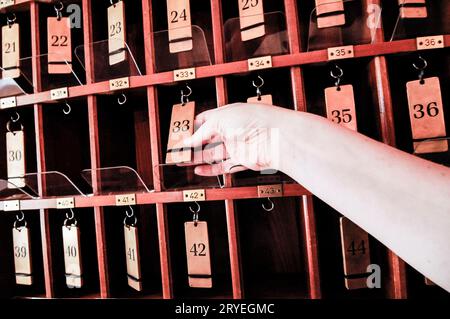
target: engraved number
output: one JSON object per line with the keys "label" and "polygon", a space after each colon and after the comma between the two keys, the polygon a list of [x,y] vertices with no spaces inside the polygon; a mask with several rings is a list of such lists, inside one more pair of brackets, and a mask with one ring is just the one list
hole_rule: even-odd
{"label": "engraved number", "polygon": [[345,123],[350,123],[352,120],[352,116],[350,113],[351,110],[349,109],[342,109],[342,111],[337,110],[333,110],[332,113],[332,117],[333,115],[332,121],[338,124],[342,122]]}
{"label": "engraved number", "polygon": [[436,117],[439,113],[439,109],[436,102],[432,102],[427,105],[426,110],[425,112],[424,109],[424,105],[420,104],[418,104],[414,105],[414,112],[415,110],[414,117],[415,119],[419,119],[424,118],[426,114],[430,117]]}
{"label": "engraved number", "polygon": [[68,37],[63,35],[62,36],[52,35],[52,42],[51,46],[68,46]]}
{"label": "engraved number", "polygon": [[180,130],[184,132],[189,130],[190,126],[190,121],[188,120],[185,120],[181,121],[175,121],[173,124],[173,130],[172,128],[173,133],[177,133],[181,131]]}
{"label": "engraved number", "polygon": [[129,248],[127,254],[127,255],[129,259],[129,260],[134,261],[135,261],[135,250],[133,248]]}
{"label": "engraved number", "polygon": [[6,54],[15,52],[16,51],[16,47],[15,42],[10,43],[8,42],[6,43],[5,44],[5,52]]}
{"label": "engraved number", "polygon": [[20,150],[15,150],[17,151],[9,151],[9,158],[8,158],[10,162],[15,161],[20,161],[22,158],[22,154]]}
{"label": "engraved number", "polygon": [[180,21],[178,20],[182,20],[186,21],[187,17],[186,13],[186,9],[184,9],[179,13],[176,11],[172,11],[170,12],[171,18],[171,23],[176,23]]}
{"label": "engraved number", "polygon": [[204,243],[200,243],[196,244],[194,243],[190,250],[190,252],[194,254],[194,256],[206,256],[206,251],[205,253],[206,245]]}
{"label": "engraved number", "polygon": [[110,25],[110,37],[114,37],[115,35],[119,35],[122,31],[122,23],[119,21],[114,24]]}
{"label": "engraved number", "polygon": [[27,255],[27,250],[25,246],[15,246],[14,249],[15,253],[15,257],[18,258],[25,258]]}
{"label": "engraved number", "polygon": [[66,253],[68,257],[76,257],[77,255],[77,248],[75,246],[69,245],[67,247]]}
{"label": "engraved number", "polygon": [[361,254],[365,254],[366,253],[365,242],[366,241],[362,240],[361,241],[357,247],[355,245],[355,241],[352,241],[350,245],[346,251],[352,254],[352,256],[354,256],[358,253],[356,252],[361,252]]}
{"label": "engraved number", "polygon": [[242,10],[245,10],[258,6],[259,2],[259,0],[243,0],[241,1],[245,4],[244,5]]}

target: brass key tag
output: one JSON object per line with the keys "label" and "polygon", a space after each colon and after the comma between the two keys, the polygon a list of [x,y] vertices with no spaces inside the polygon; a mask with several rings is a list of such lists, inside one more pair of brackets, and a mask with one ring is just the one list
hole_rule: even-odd
{"label": "brass key tag", "polygon": [[81,257],[80,244],[80,233],[79,229],[75,224],[70,226],[62,226],[65,269],[66,283],[69,288],[81,288],[83,284]]}
{"label": "brass key tag", "polygon": [[269,95],[264,95],[252,97],[248,98],[247,101],[249,103],[266,104],[273,105],[272,96],[273,95],[267,94]]}
{"label": "brass key tag", "polygon": [[29,230],[26,226],[18,227],[19,228],[14,227],[12,231],[13,235],[14,261],[15,269],[16,283],[20,285],[32,285],[33,283],[32,270],[31,249]]}
{"label": "brass key tag", "polygon": [[[424,78],[422,84],[420,80],[407,82],[407,93],[413,140],[417,140],[446,136],[446,130],[443,109],[443,105],[439,77],[433,77],[429,78]],[[431,148],[434,152],[444,152],[448,150],[448,143],[436,142],[434,147],[418,148],[424,150]]]}
{"label": "brass key tag", "polygon": [[196,222],[185,222],[185,235],[186,245],[187,263],[189,286],[196,288],[212,288],[212,279],[210,255],[208,233],[207,222],[201,221]]}
{"label": "brass key tag", "polygon": [[399,5],[400,9],[400,17],[403,18],[426,18],[427,16],[426,0],[398,0]]}
{"label": "brass key tag", "polygon": [[352,289],[367,288],[367,268],[370,263],[370,252],[368,234],[362,229],[345,217],[340,217],[341,238],[341,242],[343,257],[343,261],[345,281],[345,285],[348,290]]}
{"label": "brass key tag", "polygon": [[170,53],[174,53],[192,50],[193,46],[192,33],[191,21],[190,4],[190,0],[167,0],[167,9],[168,27],[169,45],[169,49]]}
{"label": "brass key tag", "polygon": [[343,0],[315,0],[316,8],[317,24],[318,28],[323,28],[339,26],[344,25],[346,21],[345,19],[344,6]]}
{"label": "brass key tag", "polygon": [[11,183],[8,183],[8,188],[18,188],[25,187],[25,178],[23,177],[25,174],[25,143],[24,132],[22,130],[18,131],[6,132],[7,163],[7,167],[8,181]]}
{"label": "brass key tag", "polygon": [[354,96],[353,85],[343,85],[338,87],[330,87],[325,89],[325,98],[327,114],[327,118],[338,124],[342,125],[348,128],[356,131],[357,129],[356,113]]}
{"label": "brass key tag", "polygon": [[67,17],[47,17],[47,30],[48,34],[47,38],[48,46],[48,74],[67,74],[72,72],[72,55],[71,34],[70,19]]}
{"label": "brass key tag", "polygon": [[241,37],[242,41],[246,41],[261,37],[265,35],[264,14],[263,4],[263,0],[239,0],[239,11],[240,23]]}
{"label": "brass key tag", "polygon": [[177,104],[173,106],[172,111],[168,144],[166,158],[166,163],[171,164],[175,163],[188,162],[192,160],[192,149],[183,147],[183,140],[189,137],[193,134],[194,128],[195,106],[195,102],[188,102],[184,104]]}
{"label": "brass key tag", "polygon": [[124,225],[124,230],[125,248],[127,271],[128,281],[128,285],[134,289],[138,291],[142,291],[142,283],[140,263],[139,245],[138,238],[138,231],[137,227],[128,225]]}
{"label": "brass key tag", "polygon": [[109,64],[112,65],[119,63],[126,60],[126,31],[125,14],[125,10],[123,1],[120,1],[108,7],[108,42]]}
{"label": "brass key tag", "polygon": [[20,76],[20,32],[19,23],[12,23],[14,24],[3,26],[2,29],[2,69],[3,67],[2,76],[4,78],[16,78]]}

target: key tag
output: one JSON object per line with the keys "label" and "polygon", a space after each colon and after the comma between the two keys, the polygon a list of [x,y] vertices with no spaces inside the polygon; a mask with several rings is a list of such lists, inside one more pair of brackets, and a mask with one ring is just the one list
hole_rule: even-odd
{"label": "key tag", "polygon": [[110,0],[111,6],[109,6],[107,11],[108,21],[108,44],[109,64],[112,65],[125,61],[127,57],[126,50],[126,32],[125,11],[124,2],[120,0],[114,4],[114,0]]}
{"label": "key tag", "polygon": [[198,220],[198,214],[200,211],[200,206],[197,202],[193,202],[197,205],[197,210],[193,210],[192,207],[188,207],[193,214],[193,221],[184,223],[185,232],[186,252],[187,258],[187,266],[189,287],[196,288],[212,288],[212,277],[210,255],[208,231],[207,222]]}
{"label": "key tag", "polygon": [[9,15],[7,18],[7,25],[2,27],[2,78],[15,78],[20,77],[20,30],[19,25],[16,21],[17,19],[15,14],[13,13],[11,17]]}
{"label": "key tag", "polygon": [[66,284],[68,288],[81,288],[83,285],[83,275],[81,258],[80,241],[80,231],[77,225],[77,221],[75,218],[74,213],[72,209],[70,209],[70,215],[66,212],[66,218],[62,227],[63,245],[64,254],[65,270]]}
{"label": "key tag", "polygon": [[134,289],[138,291],[142,291],[142,279],[140,262],[139,243],[137,223],[137,219],[131,206],[129,207],[131,212],[125,211],[126,215],[123,222],[124,226],[125,253],[126,259],[127,271],[128,285]]}
{"label": "key tag", "polygon": [[315,0],[316,7],[317,25],[318,28],[324,28],[340,26],[344,25],[346,21],[345,19],[344,2],[343,0]]}
{"label": "key tag", "polygon": [[427,62],[423,57],[419,56],[421,64],[413,63],[413,67],[419,71],[418,80],[407,82],[406,86],[412,133],[413,143],[416,154],[442,152],[448,151],[448,140],[428,140],[433,138],[446,137],[446,131],[442,98],[439,77],[434,77],[424,78],[425,69],[427,68]]}
{"label": "key tag", "polygon": [[333,121],[334,123],[339,124],[356,131],[357,127],[355,104],[353,86],[351,85],[340,85],[343,74],[343,71],[336,63],[335,67],[336,71],[332,69],[330,72],[331,77],[336,80],[334,87],[329,87],[325,89],[325,101],[327,114],[327,118]]}
{"label": "key tag", "polygon": [[16,111],[17,117],[15,118],[11,117],[11,120],[7,122],[6,144],[7,154],[7,171],[8,181],[7,186],[9,189],[20,188],[25,187],[25,180],[24,176],[26,171],[25,158],[25,141],[24,128],[22,124],[20,124],[20,130],[13,130],[11,127],[13,123],[17,123],[20,118],[19,114]]}
{"label": "key tag", "polygon": [[25,219],[23,212],[20,212],[20,217],[17,213],[13,226],[12,232],[13,238],[14,260],[15,270],[16,284],[21,285],[32,285],[33,281],[32,262],[31,253],[30,232]]}
{"label": "key tag", "polygon": [[167,0],[167,10],[168,26],[169,48],[170,53],[176,53],[193,50],[193,41],[191,21],[190,4],[190,0]]}
{"label": "key tag", "polygon": [[189,101],[189,97],[192,93],[192,89],[187,85],[186,86],[188,92],[186,95],[182,89],[181,92],[181,103],[173,105],[171,119],[169,135],[166,158],[166,163],[169,164],[188,162],[192,161],[192,148],[187,148],[183,146],[183,141],[193,135],[194,130],[195,102]]}
{"label": "key tag", "polygon": [[265,22],[264,15],[263,0],[238,0],[239,6],[239,16],[241,35],[241,39],[243,42],[261,37],[265,35]]}
{"label": "key tag", "polygon": [[264,81],[262,77],[258,75],[258,78],[260,82],[258,84],[253,81],[252,80],[252,84],[256,89],[256,95],[255,97],[251,97],[247,99],[247,102],[250,103],[266,104],[273,105],[272,97],[273,96],[269,94],[265,95],[262,95],[261,88],[264,84]]}
{"label": "key tag", "polygon": [[58,6],[54,6],[56,17],[47,17],[47,28],[48,36],[47,34],[48,56],[48,74],[67,74],[72,72],[72,52],[71,33],[70,18],[66,17],[62,17],[62,11],[65,7],[61,1]]}
{"label": "key tag", "polygon": [[426,0],[398,0],[400,14],[400,18],[404,19],[407,18],[411,18],[415,19],[420,18],[427,18],[427,13]]}

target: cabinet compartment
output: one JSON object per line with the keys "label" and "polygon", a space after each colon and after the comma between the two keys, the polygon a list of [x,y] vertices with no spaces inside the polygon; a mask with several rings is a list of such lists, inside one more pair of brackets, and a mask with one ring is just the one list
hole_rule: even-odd
{"label": "cabinet compartment", "polygon": [[182,203],[166,205],[166,209],[169,237],[169,251],[171,268],[173,279],[173,288],[175,298],[232,298],[232,285],[229,254],[228,237],[226,223],[224,202],[215,201],[213,202],[199,202],[201,209],[199,213],[199,221],[206,221],[208,225],[209,240],[211,261],[212,279],[212,288],[190,288],[188,284],[188,278],[185,241],[184,222],[193,220],[193,215],[189,209],[190,205],[195,211],[196,207],[194,203]]}
{"label": "cabinet compartment", "polygon": [[268,205],[266,197],[261,199],[243,200],[234,201],[238,225],[238,232],[242,270],[244,293],[245,298],[307,298],[308,294],[305,257],[302,245],[302,234],[300,216],[300,204],[297,198],[272,198],[275,207],[271,212],[267,212],[262,208],[262,204]]}

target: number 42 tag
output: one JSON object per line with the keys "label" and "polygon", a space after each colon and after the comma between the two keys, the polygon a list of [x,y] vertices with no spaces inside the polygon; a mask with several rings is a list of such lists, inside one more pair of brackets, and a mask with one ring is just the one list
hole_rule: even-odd
{"label": "number 42 tag", "polygon": [[199,221],[197,222],[185,222],[185,235],[186,245],[187,263],[189,286],[196,288],[212,288],[212,277],[209,244],[207,223],[204,221]]}

